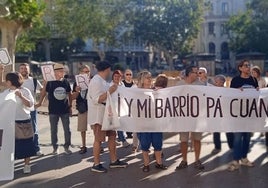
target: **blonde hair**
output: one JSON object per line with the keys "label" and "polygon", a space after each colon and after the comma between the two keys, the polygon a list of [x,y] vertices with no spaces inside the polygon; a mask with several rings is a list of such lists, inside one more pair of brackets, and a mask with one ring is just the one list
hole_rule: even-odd
{"label": "blonde hair", "polygon": [[142,71],[137,74],[137,87],[139,88],[143,88],[144,86],[144,80],[147,75],[150,75],[151,77],[151,73],[149,72],[150,71],[144,70]]}

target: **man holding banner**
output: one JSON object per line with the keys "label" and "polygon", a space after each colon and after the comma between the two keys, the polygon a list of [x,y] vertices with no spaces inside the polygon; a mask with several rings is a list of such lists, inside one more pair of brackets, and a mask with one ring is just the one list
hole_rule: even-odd
{"label": "man holding banner", "polygon": [[116,143],[115,141],[116,137],[116,133],[114,130],[104,131],[102,129],[102,125],[104,116],[106,101],[108,95],[107,92],[111,94],[115,92],[118,86],[115,84],[109,87],[109,82],[108,84],[106,80],[110,74],[111,70],[111,66],[109,62],[101,61],[96,66],[98,72],[91,80],[89,84],[87,100],[88,100],[88,125],[90,125],[93,130],[94,134],[93,152],[94,158],[94,164],[91,169],[91,171],[96,172],[103,173],[107,172],[107,168],[103,167],[100,161],[101,142],[105,141],[105,137],[108,136],[108,146],[110,154],[111,163],[109,164],[110,168],[125,168],[128,164],[117,159],[116,152]]}
{"label": "man holding banner", "polygon": [[[205,85],[205,84],[199,81],[198,78],[198,68],[195,66],[190,66],[186,68],[185,73],[185,79],[180,81],[178,84],[179,85]],[[175,168],[178,170],[183,169],[188,167],[187,158],[188,143],[189,137],[189,132],[181,132],[180,134],[181,146],[182,158],[183,158],[180,164]],[[192,132],[191,135],[193,137],[194,143],[195,160],[194,167],[197,169],[202,170],[205,168],[204,167],[199,159],[200,155],[201,147],[201,143],[202,133],[198,132]]]}

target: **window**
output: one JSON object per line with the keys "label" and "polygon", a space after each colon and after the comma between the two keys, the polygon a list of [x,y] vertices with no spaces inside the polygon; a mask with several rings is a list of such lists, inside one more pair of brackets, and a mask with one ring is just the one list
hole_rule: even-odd
{"label": "window", "polygon": [[227,2],[223,2],[222,5],[222,15],[228,15],[229,9],[229,7]]}
{"label": "window", "polygon": [[209,45],[209,53],[214,54],[215,54],[215,44],[212,42],[210,42]]}
{"label": "window", "polygon": [[225,34],[228,34],[228,32],[227,28],[226,23],[222,23],[220,28],[221,34],[221,36]]}
{"label": "window", "polygon": [[209,29],[208,27],[209,31],[209,34],[212,35],[214,34],[214,27],[215,23],[213,22],[209,22],[208,25]]}

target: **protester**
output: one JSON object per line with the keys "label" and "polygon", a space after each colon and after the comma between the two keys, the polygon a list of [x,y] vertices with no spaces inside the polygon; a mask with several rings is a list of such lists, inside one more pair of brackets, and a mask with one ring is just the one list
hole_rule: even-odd
{"label": "protester", "polygon": [[69,125],[70,125],[70,115],[72,115],[72,96],[70,84],[64,77],[65,72],[62,64],[56,63],[53,68],[54,69],[56,80],[52,81],[44,81],[44,88],[40,95],[40,100],[35,107],[40,107],[42,104],[44,99],[48,94],[48,105],[49,117],[51,133],[51,140],[53,148],[52,154],[56,156],[59,152],[58,145],[58,139],[57,135],[59,118],[60,118],[63,126],[65,142],[64,145],[64,150],[67,155],[71,154],[73,152],[68,148],[71,144],[71,133]]}
{"label": "protester", "polygon": [[[83,154],[87,152],[86,141],[87,122],[87,98],[88,89],[82,90],[80,86],[79,87],[75,81],[73,88],[72,99],[75,100],[76,98],[76,107],[78,111],[78,119],[77,117],[78,122],[77,127],[77,131],[79,131],[81,133],[82,145],[79,152],[81,154]],[[79,74],[83,75],[87,75],[87,76],[90,81],[90,69],[88,65],[81,65],[79,68]]]}
{"label": "protester", "polygon": [[[185,73],[185,79],[178,82],[178,85],[205,85],[205,83],[200,82],[198,79],[198,68],[195,66],[190,66],[186,68]],[[182,160],[180,164],[175,168],[178,170],[183,169],[188,167],[187,156],[188,144],[189,136],[189,132],[181,132],[180,134],[181,146]],[[199,160],[201,148],[201,143],[202,133],[198,132],[191,132],[192,139],[194,140],[194,144],[195,160],[194,167],[197,169],[202,170],[205,168],[204,167],[200,160]]]}
{"label": "protester", "polygon": [[[29,64],[25,63],[23,63],[19,65],[19,71],[20,73],[23,77],[24,81],[22,86],[28,88],[33,96],[35,101],[36,101],[36,91],[39,90],[41,94],[41,90],[43,87],[39,81],[31,76],[30,75],[30,69]],[[39,138],[37,124],[37,112],[35,108],[33,107],[30,114],[31,116],[31,121],[33,126],[34,132],[34,140],[36,151],[36,155],[38,156],[42,156],[44,155],[40,149],[39,142]]]}
{"label": "protester", "polygon": [[[15,159],[24,159],[24,165],[23,172],[26,174],[31,173],[30,157],[36,155],[36,152],[33,138],[34,134],[33,128],[31,123],[30,108],[33,106],[34,102],[33,96],[32,96],[30,91],[26,87],[22,87],[23,82],[23,78],[21,74],[17,72],[11,72],[7,73],[5,78],[6,82],[5,82],[8,89],[4,92],[13,92],[16,96],[16,102],[15,125]],[[1,74],[3,71],[3,67],[0,67]],[[25,130],[29,130],[29,132],[25,133]],[[2,83],[2,78],[1,81]]]}
{"label": "protester", "polygon": [[[110,83],[110,87],[111,86],[115,84],[119,87],[121,87],[123,85],[122,80],[122,74],[120,70],[115,70],[112,75],[112,82]],[[117,131],[118,139],[119,142],[121,142],[123,147],[128,147],[130,144],[127,142],[123,131]],[[116,92],[111,96],[112,98],[112,99],[116,100],[118,93]]]}
{"label": "protester", "polygon": [[[143,156],[144,164],[143,169],[142,167],[143,172],[148,172],[150,171],[149,162],[150,162],[149,155],[149,150],[151,143],[154,148],[154,152],[156,160],[156,165],[154,166],[158,169],[164,170],[168,168],[164,165],[163,165],[161,156],[162,152],[163,138],[163,134],[158,132],[140,132],[142,133],[137,133],[140,143]],[[138,73],[137,78],[138,82],[137,84],[138,88],[141,88],[148,89],[152,88],[152,77],[150,72],[148,71],[142,71]],[[159,88],[160,84],[156,86]],[[165,86],[161,84],[162,86],[163,87],[167,87]],[[158,79],[162,79],[162,77],[160,78]],[[167,82],[166,80],[166,84],[167,86]]]}
{"label": "protester", "polygon": [[[124,80],[121,82],[125,85],[124,86],[129,88],[132,87],[136,87],[136,83],[135,85],[133,78],[133,73],[130,69],[126,69],[124,73]],[[135,137],[134,139],[133,137],[133,133],[131,132],[126,132],[127,136],[127,138],[133,138],[133,147],[134,152],[136,150],[138,146],[138,141],[137,136],[135,133]]]}
{"label": "protester", "polygon": [[[220,136],[221,136],[219,132],[215,132],[214,134],[213,132],[213,136],[214,148],[211,153],[212,154],[214,155],[220,152],[221,150],[221,140]],[[214,78],[214,85],[217,87],[224,87],[224,85],[226,81],[226,79],[224,75],[216,75]],[[227,142],[230,149],[234,148],[233,147],[233,133],[226,133]]]}
{"label": "protester", "polygon": [[212,82],[210,78],[209,80],[207,73],[207,69],[204,67],[199,67],[198,72],[199,81],[205,84],[205,85],[209,85],[208,86],[212,84]]}
{"label": "protester", "polygon": [[[250,132],[236,132],[234,133],[233,152],[233,160],[229,165],[228,169],[229,171],[233,171],[238,170],[240,165],[239,161],[241,161],[241,165],[248,166],[248,167],[252,167],[255,165],[250,161],[248,160],[247,155],[249,151],[250,138],[251,134]],[[231,80],[231,84],[230,87],[233,88],[237,88],[243,91],[245,89],[255,88],[258,89],[258,84],[257,80],[253,77],[251,76],[250,69],[250,65],[249,61],[245,60],[242,60],[238,65],[238,70],[240,74],[240,75],[235,77]]]}
{"label": "protester", "polygon": [[251,74],[258,82],[258,86],[259,88],[263,88],[266,87],[266,86],[267,85],[265,80],[266,79],[262,78],[261,74],[261,70],[260,67],[256,66],[253,66],[251,69]]}
{"label": "protester", "polygon": [[110,154],[110,158],[111,162],[109,166],[111,168],[123,168],[127,167],[128,163],[118,160],[116,153],[116,132],[112,130],[108,131],[102,131],[102,124],[104,115],[107,96],[107,91],[111,94],[115,92],[118,86],[119,85],[115,84],[110,87],[106,80],[110,74],[111,70],[111,66],[109,62],[105,61],[101,61],[95,66],[98,72],[91,80],[89,84],[87,97],[88,101],[88,123],[93,130],[94,134],[93,152],[94,158],[94,163],[90,171],[104,173],[108,171],[100,162],[100,158],[101,142],[105,141],[105,137],[108,136],[108,146]]}

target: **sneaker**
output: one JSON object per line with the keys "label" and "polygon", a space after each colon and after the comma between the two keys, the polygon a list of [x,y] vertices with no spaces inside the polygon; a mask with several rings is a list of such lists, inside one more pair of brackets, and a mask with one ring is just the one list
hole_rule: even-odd
{"label": "sneaker", "polygon": [[103,164],[98,164],[100,165],[93,165],[91,169],[92,172],[106,173],[107,171],[108,170],[101,165]]}
{"label": "sneaker", "polygon": [[132,153],[136,153],[137,151],[137,147],[133,146],[132,149]]}
{"label": "sneaker", "polygon": [[43,154],[42,151],[41,152],[40,150],[36,152],[36,156],[39,156],[40,157],[45,155]]}
{"label": "sneaker", "polygon": [[218,154],[221,150],[222,149],[218,149],[214,148],[211,152],[212,155],[214,155]]}
{"label": "sneaker", "polygon": [[188,167],[188,165],[186,161],[181,161],[181,164],[180,162],[179,166],[176,167],[176,170],[179,170],[184,169]]}
{"label": "sneaker", "polygon": [[232,172],[233,171],[238,170],[240,166],[239,162],[234,160],[235,161],[233,161],[229,164],[228,171]]}
{"label": "sneaker", "polygon": [[204,170],[205,167],[204,166],[201,162],[200,160],[196,161],[194,164],[194,168],[198,169],[199,170]]}
{"label": "sneaker", "polygon": [[128,165],[128,163],[120,161],[118,158],[115,162],[111,163],[110,164],[110,168],[126,168]]}
{"label": "sneaker", "polygon": [[67,148],[64,149],[65,154],[69,155],[72,154],[72,151]]}
{"label": "sneaker", "polygon": [[122,146],[126,148],[127,147],[131,145],[127,142],[127,141],[123,141]]}
{"label": "sneaker", "polygon": [[245,166],[252,167],[255,165],[246,158],[242,158],[241,161],[241,165]]}
{"label": "sneaker", "polygon": [[59,149],[53,149],[52,155],[58,155],[59,153]]}
{"label": "sneaker", "polygon": [[31,166],[29,165],[25,165],[23,169],[24,174],[28,174],[31,173]]}

